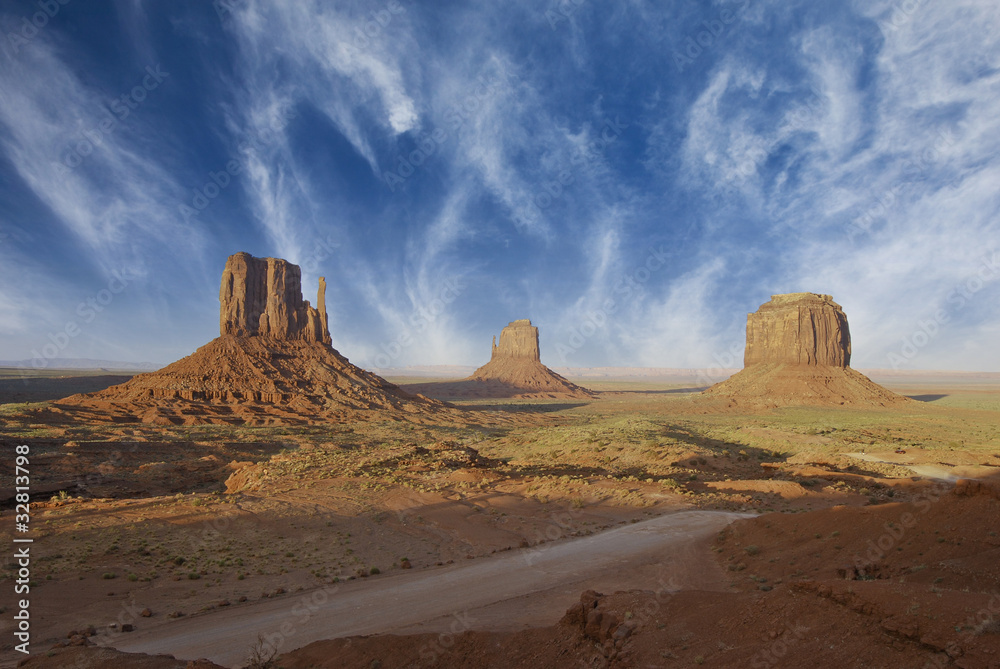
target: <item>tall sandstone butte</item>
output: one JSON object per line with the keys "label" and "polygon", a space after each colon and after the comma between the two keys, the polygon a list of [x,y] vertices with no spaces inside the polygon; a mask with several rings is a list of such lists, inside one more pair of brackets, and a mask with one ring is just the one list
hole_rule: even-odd
{"label": "tall sandstone butte", "polygon": [[840,305],[834,302],[831,296],[811,293],[794,293],[774,296],[754,313],[748,314],[744,367],[765,363],[781,363],[848,367],[850,363],[851,343],[847,319]]}
{"label": "tall sandstone butte", "polygon": [[499,346],[494,336],[491,360],[502,359],[522,359],[540,361],[540,356],[538,338],[538,328],[531,325],[530,319],[522,319],[511,322],[501,332]]}
{"label": "tall sandstone butte", "polygon": [[704,395],[727,398],[735,406],[846,405],[869,406],[894,406],[910,401],[885,389],[850,367],[851,343],[848,321],[841,307],[828,295],[809,293],[793,293],[774,296],[754,313],[748,314],[743,370],[706,390]]}
{"label": "tall sandstone butte", "polygon": [[236,424],[327,423],[361,420],[372,410],[408,414],[448,411],[438,402],[411,395],[376,375],[355,366],[333,348],[327,324],[324,278],[320,278],[316,309],[302,298],[300,267],[279,258],[255,258],[244,252],[230,256],[222,273],[220,293],[220,335],[192,354],[155,372],[137,375],[128,381],[100,392],[73,396],[52,404],[51,413],[66,415],[74,420],[178,424],[215,423]]}
{"label": "tall sandstone butte", "polygon": [[318,308],[314,308],[302,296],[300,267],[285,260],[276,258],[256,258],[245,252],[240,252],[229,257],[222,275],[220,291],[220,335],[273,337],[277,339],[332,344],[325,306],[325,279],[320,277],[317,304]]}
{"label": "tall sandstone butte", "polygon": [[499,344],[494,336],[490,362],[476,370],[465,385],[468,394],[475,396],[569,397],[584,398],[593,396],[592,392],[570,382],[541,363],[540,358],[538,329],[527,318],[510,322],[500,333]]}

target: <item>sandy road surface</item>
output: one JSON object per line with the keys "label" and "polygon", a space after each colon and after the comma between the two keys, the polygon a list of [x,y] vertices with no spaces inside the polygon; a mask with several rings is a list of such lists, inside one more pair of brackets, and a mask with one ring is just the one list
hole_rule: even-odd
{"label": "sandy road surface", "polygon": [[[640,572],[644,566],[677,560],[678,570],[660,570],[658,579],[644,581],[645,590],[697,588],[690,578],[690,563],[707,563],[700,550],[695,555],[694,544],[745,514],[705,511],[683,511],[592,535],[436,569],[405,572],[386,577],[353,581],[246,605],[171,621],[116,638],[114,646],[126,652],[167,653],[182,659],[208,658],[230,668],[244,665],[248,650],[261,633],[286,652],[320,639],[401,631],[435,619],[447,621],[456,631],[469,627],[480,629],[510,628],[522,610],[530,617],[532,599],[555,591],[559,594],[554,610],[563,611],[584,589],[621,583],[623,575]],[[505,611],[501,625],[496,615],[477,615],[477,610],[488,612],[506,600],[515,604]]]}
{"label": "sandy road surface", "polygon": [[929,463],[919,464],[908,462],[906,458],[897,458],[893,460],[884,459],[874,454],[860,453],[846,453],[846,455],[864,461],[894,465],[910,469],[915,475],[934,480],[952,483],[964,478],[981,480],[996,477],[1000,472],[1000,468],[986,465],[953,465]]}

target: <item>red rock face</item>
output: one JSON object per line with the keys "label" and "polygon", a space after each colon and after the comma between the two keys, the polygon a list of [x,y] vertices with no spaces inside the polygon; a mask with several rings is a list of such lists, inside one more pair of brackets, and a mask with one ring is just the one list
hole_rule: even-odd
{"label": "red rock face", "polygon": [[325,280],[321,277],[316,309],[302,298],[300,267],[282,259],[270,258],[256,258],[246,253],[238,253],[229,257],[223,272],[220,291],[220,331],[222,335],[270,337],[281,340],[317,342],[331,344],[325,307]]}
{"label": "red rock face", "polygon": [[540,362],[538,329],[526,318],[509,323],[501,332],[499,345],[494,337],[490,362],[476,370],[468,380],[479,383],[465,390],[472,396],[490,396],[503,397],[523,396],[574,397],[585,398],[594,397],[592,392],[574,384],[551,370]]}
{"label": "red rock face", "polygon": [[532,326],[529,319],[521,319],[510,323],[501,332],[499,346],[494,339],[491,360],[506,359],[523,359],[540,361],[538,337],[538,327]]}
{"label": "red rock face", "polygon": [[754,313],[748,315],[744,370],[704,391],[703,395],[727,398],[730,407],[833,406],[891,407],[903,405],[911,401],[882,387],[850,367],[851,343],[846,314],[830,296],[811,293],[795,293],[774,296]]}
{"label": "red rock face", "polygon": [[318,310],[302,299],[300,267],[279,258],[255,258],[244,252],[229,257],[222,276],[220,322],[221,336],[184,358],[155,372],[137,375],[126,382],[95,393],[74,395],[52,404],[48,415],[55,421],[86,422],[140,422],[154,424],[305,424],[339,422],[363,419],[370,412],[385,412],[385,416],[439,415],[453,410],[436,401],[413,396],[376,375],[355,366],[331,346],[325,303],[325,279],[319,278]]}
{"label": "red rock face", "polygon": [[748,315],[744,367],[770,363],[846,367],[850,365],[851,343],[847,319],[840,305],[834,302],[830,296],[811,293],[795,293],[783,295],[775,295],[756,312]]}

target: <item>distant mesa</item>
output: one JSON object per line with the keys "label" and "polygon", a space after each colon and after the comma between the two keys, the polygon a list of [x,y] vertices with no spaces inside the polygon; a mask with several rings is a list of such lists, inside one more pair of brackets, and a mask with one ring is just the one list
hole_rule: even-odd
{"label": "distant mesa", "polygon": [[475,371],[471,377],[459,381],[423,384],[407,386],[407,389],[442,398],[576,398],[585,399],[595,397],[594,392],[574,384],[542,364],[540,358],[538,329],[527,318],[510,322],[500,333],[499,344],[494,336],[490,361]]}
{"label": "distant mesa", "polygon": [[158,424],[266,424],[342,422],[370,410],[416,413],[444,408],[443,403],[412,395],[376,375],[356,367],[331,346],[325,302],[325,280],[320,278],[316,308],[302,298],[300,267],[279,258],[255,258],[246,252],[229,256],[222,277],[220,292],[220,336],[186,357],[156,372],[137,375],[128,381],[99,392],[71,396],[52,404],[49,413],[97,422],[140,422]]}
{"label": "distant mesa", "polygon": [[744,367],[742,371],[704,391],[703,395],[727,398],[736,406],[787,406],[798,405],[893,406],[908,403],[908,399],[885,389],[850,367],[851,341],[847,318],[842,309],[829,295],[810,293],[793,293],[774,296],[754,313],[748,314]]}

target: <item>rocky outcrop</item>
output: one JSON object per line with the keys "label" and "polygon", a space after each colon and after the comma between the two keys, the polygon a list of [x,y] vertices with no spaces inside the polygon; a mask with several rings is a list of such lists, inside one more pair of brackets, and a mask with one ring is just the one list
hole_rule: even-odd
{"label": "rocky outcrop", "polygon": [[314,308],[302,296],[300,267],[285,260],[274,258],[256,258],[242,251],[229,257],[223,272],[220,291],[220,333],[224,335],[269,337],[282,340],[316,342],[329,345],[333,342],[329,333],[325,302],[325,279],[320,277],[317,304],[318,308]]}
{"label": "rocky outcrop", "polygon": [[295,424],[348,422],[362,419],[377,412],[415,416],[445,413],[451,410],[439,402],[411,395],[376,375],[355,366],[332,347],[327,325],[324,279],[320,278],[317,309],[302,299],[299,267],[277,258],[256,258],[243,252],[229,257],[222,275],[220,318],[221,335],[188,356],[154,372],[137,375],[126,382],[95,393],[76,395],[51,404],[53,417],[64,415],[89,422],[139,422],[157,424]]}
{"label": "rocky outcrop", "polygon": [[774,296],[754,313],[748,314],[744,369],[730,378],[707,389],[703,394],[710,397],[726,398],[730,406],[751,408],[802,405],[827,406],[893,406],[909,403],[908,399],[885,389],[850,367],[851,343],[847,319],[841,307],[828,295],[809,293],[794,293]]}
{"label": "rocky outcrop", "polygon": [[504,359],[519,359],[540,361],[540,356],[538,338],[538,328],[532,325],[529,319],[522,319],[511,322],[501,332],[499,346],[494,336],[491,360]]}
{"label": "rocky outcrop", "polygon": [[794,293],[774,296],[754,313],[748,314],[746,333],[745,367],[765,363],[820,365],[846,367],[850,365],[851,343],[847,319],[840,305],[834,302],[830,296],[811,293]]}
{"label": "rocky outcrop", "polygon": [[494,335],[490,362],[475,371],[472,376],[461,380],[405,385],[405,390],[440,399],[485,399],[508,398],[548,399],[567,398],[585,399],[595,397],[594,392],[574,384],[542,364],[540,360],[538,328],[532,325],[529,319],[512,321],[501,331],[499,342]]}
{"label": "rocky outcrop", "polygon": [[527,318],[510,322],[501,332],[499,345],[494,337],[490,362],[476,370],[470,378],[473,396],[522,397],[594,397],[592,392],[573,383],[551,370],[540,362],[538,329]]}
{"label": "rocky outcrop", "polygon": [[605,656],[613,659],[639,626],[635,621],[627,620],[620,622],[614,612],[609,610],[602,610],[601,605],[606,603],[604,595],[592,590],[581,593],[580,602],[571,606],[560,621],[560,625],[576,629],[587,639],[603,649]]}

